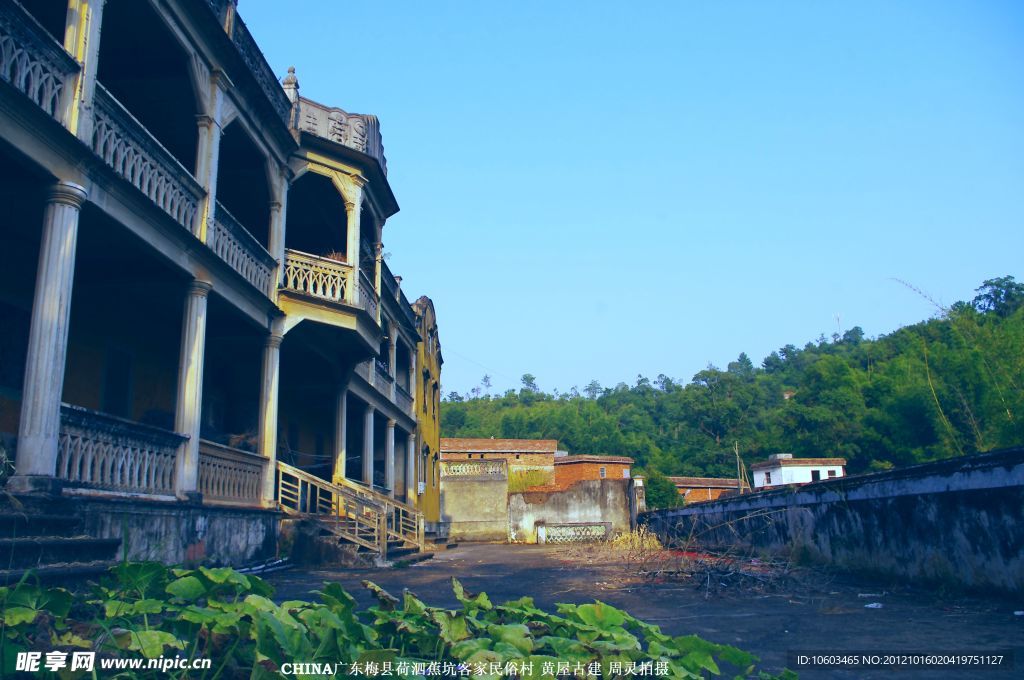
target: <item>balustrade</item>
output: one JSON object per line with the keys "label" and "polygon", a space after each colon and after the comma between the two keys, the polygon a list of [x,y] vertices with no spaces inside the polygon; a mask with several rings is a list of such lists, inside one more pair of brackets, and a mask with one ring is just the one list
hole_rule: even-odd
{"label": "balustrade", "polygon": [[271,281],[276,262],[273,257],[252,234],[233,217],[218,201],[214,217],[207,238],[208,245],[216,254],[251,284],[265,294],[269,294]]}
{"label": "balustrade", "polygon": [[334,260],[293,250],[287,250],[285,258],[284,288],[311,296],[336,302],[344,302],[351,282],[353,270],[351,265]]}
{"label": "balustrade", "polygon": [[258,506],[260,502],[262,481],[267,459],[256,454],[236,449],[205,440],[200,440],[200,453],[198,486],[204,501],[244,505]]}
{"label": "balustrade", "polygon": [[0,77],[25,94],[48,114],[64,124],[64,95],[70,92],[70,77],[79,72],[79,65],[50,35],[37,21],[15,2],[4,0],[0,5]]}
{"label": "balustrade", "polygon": [[291,103],[280,84],[279,80],[267,62],[262,52],[243,21],[236,13],[234,19],[231,38],[243,60],[247,65],[277,114],[286,125],[289,121],[291,109]]}
{"label": "balustrade", "polygon": [[373,284],[364,272],[360,272],[359,292],[360,302],[364,309],[369,313],[372,318],[377,319],[377,312],[379,304],[379,298],[375,290]]}
{"label": "balustrade", "polygon": [[81,408],[64,404],[61,408],[61,428],[59,437],[56,476],[71,485],[123,493],[137,493],[174,496],[176,452],[179,446],[187,437],[164,430]]}
{"label": "balustrade", "polygon": [[97,83],[95,94],[95,121],[91,145],[93,150],[118,174],[138,189],[180,224],[194,234],[196,233],[198,205],[205,192],[192,176],[101,84]]}
{"label": "balustrade", "polygon": [[492,477],[507,476],[505,461],[497,460],[495,461],[441,461],[441,477]]}
{"label": "balustrade", "polygon": [[413,397],[400,385],[396,385],[395,396],[395,401],[398,407],[404,412],[413,416]]}

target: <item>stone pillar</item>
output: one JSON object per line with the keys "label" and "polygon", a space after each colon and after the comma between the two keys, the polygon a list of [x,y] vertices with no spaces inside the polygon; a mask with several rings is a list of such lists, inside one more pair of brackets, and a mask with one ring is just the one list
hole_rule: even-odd
{"label": "stone pillar", "polygon": [[[353,278],[352,285],[346,287],[345,301],[354,305],[359,305],[358,287],[360,283],[360,261],[361,257],[360,246],[360,204],[358,200],[350,200],[346,197],[345,203],[347,227],[346,258],[353,269]],[[357,192],[361,197],[361,191]]]}
{"label": "stone pillar", "polygon": [[201,500],[198,491],[199,448],[205,340],[208,295],[212,286],[208,282],[195,280],[190,283],[185,302],[181,340],[175,422],[175,431],[188,437],[179,447],[176,465],[175,491],[180,500]]}
{"label": "stone pillar", "polygon": [[92,136],[94,119],[93,106],[96,80],[103,11],[106,0],[69,0],[65,26],[64,47],[80,66],[78,73],[66,84],[61,105],[62,118],[68,129],[80,139],[88,143]]}
{"label": "stone pillar", "polygon": [[385,445],[385,485],[388,490],[388,494],[391,498],[395,497],[396,476],[395,473],[395,431],[396,421],[389,419],[387,423]]}
{"label": "stone pillar", "polygon": [[409,433],[407,437],[405,469],[405,500],[408,505],[414,506],[418,505],[418,481],[416,477],[416,438],[415,433]]}
{"label": "stone pillar", "polygon": [[258,453],[266,459],[265,472],[261,492],[261,502],[264,507],[271,508],[276,506],[276,496],[275,492],[276,480],[278,416],[280,349],[283,338],[279,333],[272,332],[265,340],[262,363],[262,372],[260,398]]}
{"label": "stone pillar", "polygon": [[417,383],[417,349],[414,347],[410,349],[409,358],[410,356],[408,388],[409,393],[412,398],[412,416],[416,417],[417,400],[421,398]]}
{"label": "stone pillar", "polygon": [[333,481],[337,484],[346,478],[347,448],[347,397],[348,391],[347,386],[343,385],[338,392],[336,404],[335,429],[335,443],[334,447],[335,457],[333,471]]}
{"label": "stone pillar", "polygon": [[373,281],[374,289],[377,294],[380,301],[377,307],[376,321],[379,325],[382,320],[382,315],[383,302],[380,298],[382,287],[381,279],[382,275],[383,251],[383,245],[381,241],[377,240],[374,244],[375,265]]}
{"label": "stone pillar", "polygon": [[389,329],[388,346],[388,375],[392,378],[389,390],[389,395],[392,402],[396,402],[397,371],[396,360],[397,356],[396,352],[397,346],[397,324],[392,324]]}
{"label": "stone pillar", "polygon": [[198,133],[196,172],[196,179],[207,192],[203,199],[192,231],[202,242],[209,242],[212,221],[215,219],[216,205],[216,180],[219,164],[219,156],[221,129],[217,121],[210,115],[201,114],[196,117]]}
{"label": "stone pillar", "polygon": [[365,411],[364,422],[362,462],[362,479],[365,484],[372,487],[373,483],[374,441],[374,407],[368,404]]}
{"label": "stone pillar", "polygon": [[70,182],[58,182],[50,188],[45,209],[29,334],[17,448],[15,475],[8,481],[7,489],[14,492],[55,491],[53,478],[56,468],[60,422],[60,408],[64,376],[80,208],[87,197],[86,189]]}

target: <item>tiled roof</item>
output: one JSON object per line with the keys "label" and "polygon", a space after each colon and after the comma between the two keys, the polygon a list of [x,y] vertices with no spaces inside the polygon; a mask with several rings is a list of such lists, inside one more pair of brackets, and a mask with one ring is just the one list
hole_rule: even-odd
{"label": "tiled roof", "polygon": [[842,458],[790,458],[784,459],[771,460],[753,464],[751,470],[759,470],[780,467],[801,466],[799,467],[814,466],[845,466],[847,461]]}
{"label": "tiled roof", "polygon": [[692,488],[737,488],[739,484],[737,479],[720,478],[690,477],[671,476],[667,478],[677,487]]}
{"label": "tiled roof", "polygon": [[557,448],[557,440],[502,439],[484,438],[441,438],[441,453],[549,453],[554,454]]}
{"label": "tiled roof", "polygon": [[634,461],[631,457],[615,456],[589,455],[571,455],[555,458],[555,465],[559,465],[577,463],[608,463],[632,465]]}

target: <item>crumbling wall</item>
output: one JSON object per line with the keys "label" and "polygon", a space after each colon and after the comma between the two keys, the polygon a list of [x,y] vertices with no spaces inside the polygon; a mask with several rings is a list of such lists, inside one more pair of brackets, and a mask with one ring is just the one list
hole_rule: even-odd
{"label": "crumbling wall", "polygon": [[537,530],[538,525],[592,524],[608,524],[612,533],[630,530],[630,519],[629,480],[623,479],[583,480],[562,491],[535,491],[508,494],[508,539],[513,542],[536,543],[538,539]]}
{"label": "crumbling wall", "polygon": [[99,538],[122,538],[122,553],[130,560],[152,560],[172,564],[209,564],[238,566],[275,557],[277,549],[277,532],[280,513],[268,510],[221,507],[139,500],[89,499],[75,499],[75,512],[83,518],[83,533]]}
{"label": "crumbling wall", "polygon": [[443,460],[440,481],[440,533],[455,541],[505,541],[507,533],[508,513],[507,508],[508,486],[507,468],[504,461],[483,461],[476,463],[458,461],[448,462]]}
{"label": "crumbling wall", "polygon": [[688,541],[709,549],[732,547],[753,548],[784,556],[872,574],[974,588],[1024,592],[1024,447],[994,453],[953,459],[881,473],[841,478],[813,484],[746,495],[673,510],[645,513],[639,518],[664,540]]}

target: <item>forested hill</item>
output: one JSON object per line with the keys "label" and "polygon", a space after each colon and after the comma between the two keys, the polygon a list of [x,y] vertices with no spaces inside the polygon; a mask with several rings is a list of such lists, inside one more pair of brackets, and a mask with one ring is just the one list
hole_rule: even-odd
{"label": "forested hill", "polygon": [[489,378],[467,396],[451,392],[442,403],[442,436],[554,438],[569,452],[633,456],[642,468],[672,475],[735,476],[734,441],[747,465],[777,452],[791,452],[799,456],[840,456],[848,459],[850,473],[889,468],[1024,443],[1024,286],[1009,276],[985,281],[973,302],[955,304],[939,316],[870,341],[858,327],[799,348],[790,344],[771,354],[757,368],[744,353],[723,370],[709,366],[687,383],[662,375],[608,388],[593,382],[581,390],[550,394],[538,390],[534,376],[523,376],[523,388],[500,396],[488,395]]}

